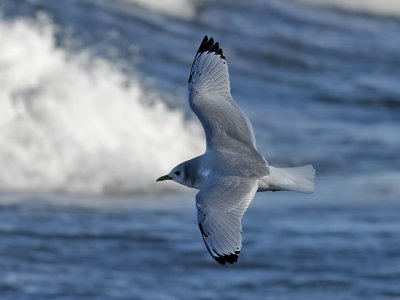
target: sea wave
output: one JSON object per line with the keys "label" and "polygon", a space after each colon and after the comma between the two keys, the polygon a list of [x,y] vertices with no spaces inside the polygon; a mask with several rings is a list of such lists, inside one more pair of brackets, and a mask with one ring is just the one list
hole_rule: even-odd
{"label": "sea wave", "polygon": [[296,0],[301,2],[313,5],[321,6],[332,7],[349,11],[365,13],[379,15],[398,17],[400,16],[400,1],[396,0],[382,0],[378,1],[374,0]]}
{"label": "sea wave", "polygon": [[189,19],[193,18],[196,13],[196,5],[195,1],[187,0],[125,0],[125,1],[144,8],[155,12],[182,18]]}
{"label": "sea wave", "polygon": [[167,108],[159,92],[144,88],[139,77],[132,76],[128,78],[106,61],[98,59],[85,52],[77,54],[55,46],[54,27],[50,22],[38,22],[20,18],[10,22],[0,21],[0,35],[2,39],[0,56],[0,191],[27,191],[95,194],[112,193],[122,194],[159,192],[163,187],[172,188],[173,185],[155,186],[154,180],[181,161],[202,151],[201,127],[192,121],[185,120],[183,112]]}

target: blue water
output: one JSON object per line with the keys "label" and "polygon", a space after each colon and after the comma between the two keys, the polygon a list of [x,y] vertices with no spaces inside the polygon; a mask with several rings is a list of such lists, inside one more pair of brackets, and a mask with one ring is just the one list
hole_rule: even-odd
{"label": "blue water", "polygon": [[[212,259],[203,246],[196,224],[193,202],[180,196],[179,200],[169,198],[158,201],[147,199],[147,203],[139,205],[126,202],[106,209],[91,206],[57,205],[44,204],[40,198],[32,199],[35,203],[4,206],[0,212],[0,283],[2,299],[254,299],[399,299],[400,257],[400,241],[399,222],[400,206],[397,202],[357,204],[332,204],[322,205],[306,203],[307,199],[303,197],[300,203],[289,202],[272,205],[258,197],[245,215],[244,222],[244,246],[238,264],[222,267]],[[276,197],[270,197],[270,201],[283,200]]]}
{"label": "blue water", "polygon": [[[0,9],[0,123],[0,299],[363,299],[400,299],[400,35],[400,5],[390,15],[372,9],[347,10],[339,5],[317,7],[294,1],[177,1],[165,6],[156,2],[88,0],[75,1],[1,0]],[[312,163],[317,171],[316,192],[310,196],[287,192],[258,194],[244,217],[243,248],[237,265],[220,266],[209,256],[198,232],[194,201],[195,192],[177,188],[173,183],[155,184],[154,180],[180,162],[201,152],[204,146],[201,130],[187,104],[187,77],[194,54],[205,33],[219,41],[228,62],[233,96],[252,121],[259,149],[273,166],[291,166]]]}

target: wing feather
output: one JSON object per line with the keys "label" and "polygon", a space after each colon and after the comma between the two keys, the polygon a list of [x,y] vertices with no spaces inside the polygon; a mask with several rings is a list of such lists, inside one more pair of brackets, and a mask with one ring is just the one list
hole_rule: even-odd
{"label": "wing feather", "polygon": [[256,149],[254,134],[251,124],[247,116],[238,106],[230,94],[230,84],[227,63],[222,50],[217,42],[215,43],[213,39],[205,36],[197,52],[191,68],[188,84],[189,90],[189,102],[190,106],[201,122],[205,131],[207,147],[218,150],[226,148],[230,144],[228,140],[234,140],[252,148]]}
{"label": "wing feather", "polygon": [[204,242],[211,256],[218,262],[222,264],[236,262],[240,253],[242,237],[241,236],[242,228],[241,221],[242,217],[253,198],[258,188],[258,184],[256,180],[232,176],[224,177],[219,177],[215,176],[196,196],[196,200],[198,223]]}

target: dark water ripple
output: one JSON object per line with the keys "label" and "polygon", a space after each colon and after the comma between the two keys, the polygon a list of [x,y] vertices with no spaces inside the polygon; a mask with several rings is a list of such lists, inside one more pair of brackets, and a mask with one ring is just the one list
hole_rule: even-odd
{"label": "dark water ripple", "polygon": [[395,299],[400,293],[399,279],[400,259],[400,207],[387,207],[377,204],[362,207],[347,205],[323,206],[266,206],[250,209],[244,220],[244,245],[239,264],[223,268],[211,260],[204,248],[195,224],[195,213],[190,200],[179,207],[161,208],[155,211],[147,209],[136,209],[105,211],[101,209],[69,209],[45,206],[40,209],[22,204],[11,209],[0,210],[0,279],[0,290],[5,299],[92,299],[104,298],[121,299],[176,299],[189,295],[193,299],[206,299],[218,296],[224,299],[308,299],[313,296],[328,299]]}

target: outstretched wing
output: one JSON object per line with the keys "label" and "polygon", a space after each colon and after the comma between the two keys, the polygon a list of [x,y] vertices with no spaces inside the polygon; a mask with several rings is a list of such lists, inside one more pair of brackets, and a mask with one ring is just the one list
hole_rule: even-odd
{"label": "outstretched wing", "polygon": [[242,239],[241,234],[242,230],[241,219],[247,208],[254,197],[258,187],[257,180],[228,176],[230,177],[216,177],[196,195],[196,200],[198,224],[205,244],[209,252],[216,261],[223,265],[227,262],[232,264],[237,261],[241,248],[241,243]]}
{"label": "outstretched wing", "polygon": [[207,148],[222,149],[232,146],[231,140],[235,143],[239,142],[256,149],[254,134],[252,127],[248,118],[235,102],[230,93],[230,85],[227,64],[221,48],[218,43],[214,43],[213,37],[209,39],[205,36],[198,50],[191,68],[188,84],[189,90],[189,103],[191,108],[201,122],[205,132],[206,138]]}

